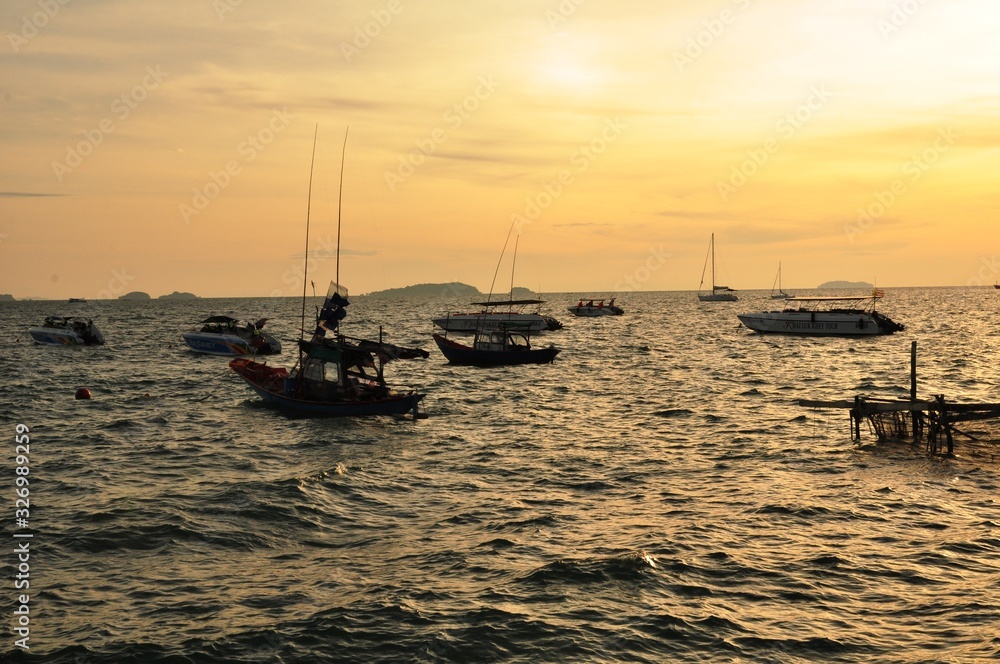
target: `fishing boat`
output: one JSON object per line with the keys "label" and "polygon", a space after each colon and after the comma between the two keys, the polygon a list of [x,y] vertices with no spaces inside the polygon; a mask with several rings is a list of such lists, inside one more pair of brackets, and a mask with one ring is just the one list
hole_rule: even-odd
{"label": "fishing boat", "polygon": [[424,395],[412,389],[393,390],[387,383],[384,374],[384,365],[394,359],[427,358],[428,351],[400,347],[392,344],[349,337],[339,332],[339,323],[346,315],[345,307],[349,305],[345,290],[331,282],[324,305],[317,316],[315,332],[310,340],[299,339],[299,361],[291,371],[245,358],[234,359],[229,365],[262,400],[291,414],[311,416],[365,416],[413,414],[414,418],[419,418],[418,404]]}
{"label": "fishing boat", "polygon": [[715,256],[714,233],[712,233],[710,243],[709,254],[706,258],[706,262],[703,268],[702,278],[698,288],[700,292],[704,284],[705,276],[709,263],[709,258],[711,263],[711,292],[707,293],[699,293],[698,297],[700,301],[716,302],[721,301],[737,301],[738,298],[735,290],[726,286],[717,285],[715,282]]}
{"label": "fishing boat", "polygon": [[[349,304],[347,289],[339,285],[340,215],[338,208],[338,224],[336,262],[336,281],[331,283],[322,307],[317,313],[315,326],[310,340],[305,339],[306,286],[308,282],[309,234],[309,205],[307,205],[305,260],[302,303],[302,332],[298,344],[298,360],[291,370],[244,358],[233,359],[228,365],[263,401],[291,415],[335,417],[397,415],[412,413],[414,419],[425,417],[417,409],[424,395],[411,388],[395,389],[388,385],[384,375],[385,363],[397,359],[427,358],[429,354],[425,350],[404,348],[383,342],[381,327],[378,342],[349,337],[341,333],[340,324],[346,316],[346,308]],[[344,160],[342,156],[341,169],[341,189],[342,193]],[[309,195],[311,201],[312,169],[311,165]],[[315,142],[314,136],[313,167],[315,163]]]}
{"label": "fishing boat", "polygon": [[[473,329],[475,335],[471,346],[463,344],[436,333],[431,335],[442,352],[451,364],[491,367],[496,366],[551,363],[560,351],[552,345],[541,349],[531,347],[530,334],[534,331],[540,331],[536,321],[505,318],[502,311],[500,317],[492,317],[492,307],[506,305],[510,302],[492,303],[488,301],[483,304],[488,315],[479,316]],[[514,224],[512,222],[499,259],[491,287],[492,292]],[[511,268],[511,294],[513,287],[517,251],[516,239]],[[536,304],[541,301],[529,301]]]}
{"label": "fishing boat", "polygon": [[448,332],[474,332],[478,330],[498,330],[511,325],[524,328],[531,332],[560,330],[564,325],[553,317],[542,315],[539,311],[531,312],[524,312],[525,307],[544,304],[543,300],[531,299],[475,302],[471,305],[483,308],[477,312],[449,313],[444,316],[432,319],[433,324]]}
{"label": "fishing boat", "polygon": [[779,262],[777,275],[770,294],[770,299],[786,299],[794,295],[784,292],[781,285],[781,263]]}
{"label": "fishing boat", "polygon": [[451,364],[487,367],[530,364],[545,364],[553,362],[560,350],[551,345],[546,348],[532,348],[530,341],[530,334],[525,328],[514,325],[503,325],[501,329],[487,330],[477,330],[471,347],[436,333],[432,335],[442,353]]}
{"label": "fishing boat", "polygon": [[905,329],[904,325],[896,322],[875,310],[876,301],[884,296],[884,291],[877,289],[870,295],[853,296],[793,297],[784,300],[789,306],[782,310],[737,315],[741,322],[751,330],[761,333],[769,333],[816,336],[866,336],[891,334]]}
{"label": "fishing boat", "polygon": [[585,317],[616,316],[624,314],[624,310],[615,304],[615,298],[611,298],[606,306],[604,300],[598,300],[596,305],[593,299],[587,300],[586,305],[583,299],[579,300],[578,305],[568,307],[568,310],[576,316],[581,317]]}
{"label": "fishing boat", "polygon": [[202,321],[199,327],[193,328],[182,335],[185,342],[192,351],[208,354],[231,356],[256,355],[273,355],[281,352],[280,341],[263,333],[262,329],[268,318],[263,318],[256,321],[243,321],[226,315],[210,316]]}
{"label": "fishing boat", "polygon": [[29,329],[29,334],[36,343],[47,345],[65,346],[84,345],[88,346],[105,344],[105,338],[98,327],[91,319],[79,317],[51,316],[45,318],[42,326]]}

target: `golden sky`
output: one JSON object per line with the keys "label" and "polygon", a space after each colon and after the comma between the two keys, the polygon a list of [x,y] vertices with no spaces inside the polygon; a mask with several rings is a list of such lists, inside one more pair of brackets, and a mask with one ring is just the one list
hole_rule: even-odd
{"label": "golden sky", "polygon": [[721,282],[738,289],[770,289],[779,260],[786,288],[807,288],[832,279],[863,280],[890,287],[992,283],[1000,278],[997,175],[1000,162],[1000,4],[986,0],[735,0],[479,2],[177,0],[168,4],[97,0],[7,0],[0,11],[0,292],[20,297],[113,297],[137,289],[156,296],[178,290],[209,297],[300,294],[311,150],[319,126],[311,215],[311,277],[320,285],[333,278],[341,149],[347,127],[340,279],[354,294],[424,282],[462,281],[487,291],[511,224],[519,232],[516,283],[536,290],[610,292],[697,289],[711,233],[715,233]]}

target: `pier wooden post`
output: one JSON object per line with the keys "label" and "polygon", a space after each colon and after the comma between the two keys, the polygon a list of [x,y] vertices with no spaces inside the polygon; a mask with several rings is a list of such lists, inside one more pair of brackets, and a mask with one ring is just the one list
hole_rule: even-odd
{"label": "pier wooden post", "polygon": [[856,394],[854,404],[854,409],[851,410],[851,414],[853,422],[852,440],[856,441],[860,441],[860,424],[862,416],[861,411],[861,397]]}
{"label": "pier wooden post", "polygon": [[[911,342],[910,363],[910,398],[911,402],[916,402],[917,398],[917,373],[916,369],[917,355],[917,343],[915,340]],[[915,442],[920,440],[922,435],[922,425],[920,413],[914,409],[911,415],[911,426],[913,441]]]}

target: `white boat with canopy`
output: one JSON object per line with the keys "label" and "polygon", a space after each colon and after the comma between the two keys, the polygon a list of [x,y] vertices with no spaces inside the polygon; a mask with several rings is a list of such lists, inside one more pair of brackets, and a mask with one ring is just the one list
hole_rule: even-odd
{"label": "white boat with canopy", "polygon": [[902,325],[875,310],[876,301],[884,296],[884,292],[876,288],[871,295],[851,296],[791,297],[784,300],[787,306],[782,310],[757,313],[739,314],[738,318],[747,328],[760,333],[769,333],[816,336],[865,336],[890,334],[905,329]]}
{"label": "white boat with canopy", "polygon": [[513,300],[471,303],[476,306],[484,307],[480,312],[452,313],[431,320],[435,325],[449,332],[474,332],[483,330],[492,331],[515,327],[534,332],[561,329],[562,323],[550,316],[543,315],[538,312],[524,312],[525,307],[541,304],[545,301],[535,299]]}

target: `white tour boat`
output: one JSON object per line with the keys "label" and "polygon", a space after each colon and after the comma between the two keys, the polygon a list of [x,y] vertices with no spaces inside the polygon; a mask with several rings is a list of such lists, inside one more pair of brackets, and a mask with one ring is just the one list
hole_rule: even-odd
{"label": "white tour boat", "polygon": [[496,302],[480,302],[471,304],[484,307],[482,311],[465,313],[450,313],[442,317],[431,319],[435,325],[449,332],[463,332],[492,331],[514,327],[532,332],[561,329],[562,324],[551,316],[544,316],[537,312],[527,313],[521,309],[526,306],[543,304],[542,300],[527,299],[525,300],[511,300]]}
{"label": "white tour boat", "polygon": [[746,327],[760,333],[770,333],[821,336],[863,336],[891,334],[905,329],[903,325],[876,311],[874,303],[885,294],[880,290],[875,290],[871,295],[859,296],[793,297],[785,299],[787,307],[780,311],[769,311],[758,313],[739,314],[738,317]]}

